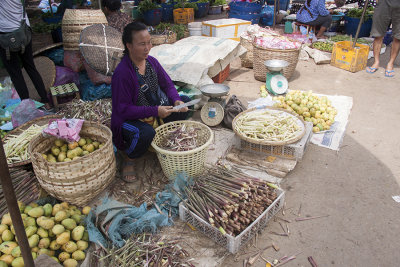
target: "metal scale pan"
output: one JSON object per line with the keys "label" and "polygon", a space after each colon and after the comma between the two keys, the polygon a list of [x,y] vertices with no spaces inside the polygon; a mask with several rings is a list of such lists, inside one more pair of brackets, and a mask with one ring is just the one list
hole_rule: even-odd
{"label": "metal scale pan", "polygon": [[210,97],[207,103],[202,107],[201,112],[201,118],[204,123],[209,126],[215,126],[221,123],[224,117],[224,112],[225,100],[223,97],[229,94],[229,90],[230,90],[229,86],[222,84],[211,84],[203,86],[199,89],[203,95]]}

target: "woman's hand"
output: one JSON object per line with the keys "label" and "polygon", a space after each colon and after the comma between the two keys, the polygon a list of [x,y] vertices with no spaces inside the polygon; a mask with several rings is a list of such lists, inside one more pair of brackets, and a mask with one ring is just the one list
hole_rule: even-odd
{"label": "woman's hand", "polygon": [[[184,104],[184,102],[179,100],[177,100],[176,102],[175,100],[174,106],[178,106],[179,105]],[[188,111],[188,107],[184,107],[180,109],[179,108],[178,112],[186,112]]]}
{"label": "woman's hand", "polygon": [[171,114],[172,112],[176,112],[173,108],[172,106],[158,106],[158,116],[163,119],[164,118],[165,118]]}

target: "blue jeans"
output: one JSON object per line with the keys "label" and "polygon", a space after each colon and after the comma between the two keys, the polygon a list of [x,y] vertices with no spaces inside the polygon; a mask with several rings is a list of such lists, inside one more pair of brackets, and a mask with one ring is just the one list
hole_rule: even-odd
{"label": "blue jeans", "polygon": [[[122,131],[123,139],[128,145],[125,151],[129,158],[137,158],[141,156],[148,150],[155,135],[155,131],[152,126],[146,123],[139,120],[131,120],[125,122],[122,126]],[[173,113],[167,117],[162,120],[166,123],[179,120],[184,120],[188,117],[188,112],[182,112],[178,113]],[[191,100],[188,96],[181,96],[181,100],[186,103]]]}

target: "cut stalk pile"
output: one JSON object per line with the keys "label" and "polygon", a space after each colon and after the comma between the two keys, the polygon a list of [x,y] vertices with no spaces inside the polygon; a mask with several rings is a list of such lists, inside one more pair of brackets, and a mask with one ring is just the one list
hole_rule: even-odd
{"label": "cut stalk pile", "polygon": [[[10,175],[15,193],[17,200],[21,201],[25,203],[30,203],[37,200],[39,196],[40,187],[36,178],[32,171],[21,168],[11,168],[10,171]],[[0,217],[7,211],[7,206],[6,201],[4,197],[2,186],[0,184]]]}
{"label": "cut stalk pile", "polygon": [[288,141],[300,135],[303,130],[301,126],[297,123],[297,119],[285,112],[281,111],[272,110],[264,109],[266,110],[258,111],[248,112],[242,115],[237,119],[236,124],[238,132],[249,138],[257,140],[270,141]]}
{"label": "cut stalk pile", "polygon": [[110,250],[106,256],[99,259],[105,262],[107,266],[133,267],[136,266],[188,266],[192,267],[193,265],[186,259],[189,255],[187,251],[181,248],[177,240],[166,240],[162,237],[148,234],[144,234],[140,235],[135,235],[126,241],[126,243],[122,248]]}
{"label": "cut stalk pile", "polygon": [[165,135],[161,143],[161,148],[172,151],[187,151],[192,150],[202,145],[198,141],[198,136],[197,132],[201,129],[188,126],[184,124],[183,125],[174,130],[169,132],[169,134]]}
{"label": "cut stalk pile", "polygon": [[16,163],[22,161],[28,160],[29,158],[28,151],[28,147],[31,140],[36,136],[42,132],[42,130],[48,125],[40,126],[34,124],[27,129],[22,131],[22,133],[18,135],[7,135],[4,144],[4,148],[7,159],[7,163],[10,164]]}
{"label": "cut stalk pile", "polygon": [[57,114],[61,115],[67,118],[75,118],[98,122],[102,124],[108,124],[111,118],[112,108],[112,104],[110,99],[101,99],[99,100],[92,101],[74,100],[66,104]]}
{"label": "cut stalk pile", "polygon": [[207,175],[196,179],[193,186],[186,188],[187,199],[184,203],[186,207],[198,216],[212,225],[216,227],[222,232],[234,236],[238,235],[260,216],[273,202],[277,197],[276,186],[260,179],[246,176],[233,170],[228,170],[221,168],[216,169],[210,169]]}

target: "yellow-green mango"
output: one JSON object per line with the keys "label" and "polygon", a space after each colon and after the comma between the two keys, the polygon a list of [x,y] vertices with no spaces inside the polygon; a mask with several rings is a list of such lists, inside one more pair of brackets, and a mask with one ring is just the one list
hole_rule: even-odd
{"label": "yellow-green mango", "polygon": [[86,259],[85,258],[85,253],[83,251],[79,250],[76,251],[72,253],[72,258],[78,261]]}
{"label": "yellow-green mango", "polygon": [[76,242],[78,250],[84,251],[85,250],[88,248],[88,242],[81,240],[80,240]]}
{"label": "yellow-green mango", "polygon": [[64,267],[74,267],[78,266],[78,262],[76,260],[72,259],[68,259],[63,262]]}
{"label": "yellow-green mango", "polygon": [[69,241],[63,245],[62,248],[65,252],[72,253],[76,251],[77,250],[77,246],[75,242],[71,241]]}
{"label": "yellow-green mango", "polygon": [[44,211],[43,207],[36,207],[32,209],[28,212],[29,217],[30,216],[36,218],[38,218],[44,215]]}
{"label": "yellow-green mango", "polygon": [[71,230],[73,230],[76,226],[77,228],[77,226],[76,222],[72,219],[70,218],[66,218],[68,219],[64,219],[62,222],[62,224],[66,229]]}
{"label": "yellow-green mango", "polygon": [[39,241],[38,246],[41,249],[45,248],[46,250],[49,247],[50,243],[50,239],[48,238],[43,238]]}
{"label": "yellow-green mango", "polygon": [[29,238],[28,239],[29,244],[31,248],[33,248],[37,246],[39,242],[40,238],[38,234],[35,234],[33,235]]}
{"label": "yellow-green mango", "polygon": [[73,240],[78,241],[82,239],[85,229],[83,226],[78,226],[72,230],[72,232],[71,236]]}
{"label": "yellow-green mango", "polygon": [[44,216],[49,217],[51,216],[53,208],[51,204],[47,203],[49,204],[45,204],[43,207],[44,211]]}

